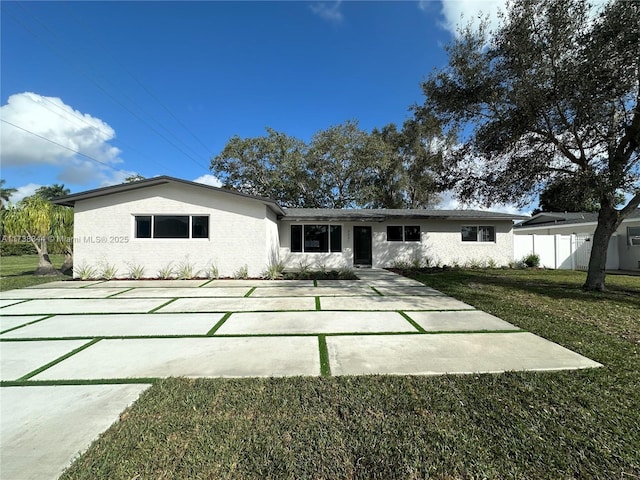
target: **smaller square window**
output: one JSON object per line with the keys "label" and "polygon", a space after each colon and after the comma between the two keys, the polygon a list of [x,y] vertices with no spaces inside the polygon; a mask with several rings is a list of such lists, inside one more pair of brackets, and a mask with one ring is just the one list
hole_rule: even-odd
{"label": "smaller square window", "polygon": [[461,228],[462,240],[464,242],[473,242],[477,241],[478,237],[478,231],[477,227],[473,226],[462,226]]}
{"label": "smaller square window", "polygon": [[151,216],[135,216],[135,238],[151,238]]}
{"label": "smaller square window", "polygon": [[404,237],[405,241],[420,241],[420,226],[405,226],[404,229]]}
{"label": "smaller square window", "polygon": [[401,226],[387,226],[387,240],[388,242],[403,241],[403,227]]}
{"label": "smaller square window", "polygon": [[192,238],[209,238],[209,216],[192,216]]}

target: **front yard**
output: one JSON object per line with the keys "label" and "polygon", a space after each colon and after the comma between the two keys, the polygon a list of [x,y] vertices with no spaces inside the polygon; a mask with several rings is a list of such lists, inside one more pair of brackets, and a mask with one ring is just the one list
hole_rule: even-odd
{"label": "front yard", "polygon": [[609,293],[586,293],[579,290],[585,274],[565,271],[455,270],[418,276],[424,283],[604,364],[604,368],[580,371],[424,377],[395,377],[387,376],[273,379],[209,380],[170,379],[156,383],[63,475],[63,479],[124,478],[316,479],[516,478],[638,478],[640,474],[640,392],[640,277],[608,276]]}

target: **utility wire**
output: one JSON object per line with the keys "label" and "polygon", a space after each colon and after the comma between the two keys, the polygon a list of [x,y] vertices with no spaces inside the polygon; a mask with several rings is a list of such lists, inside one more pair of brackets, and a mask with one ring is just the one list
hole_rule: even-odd
{"label": "utility wire", "polygon": [[74,12],[73,10],[69,8],[69,3],[65,3],[70,15],[83,30],[96,41],[118,66],[124,71],[153,99],[193,138],[209,153],[212,150],[195,134],[163,103],[153,91],[144,84],[124,65],[113,55],[111,53],[108,47],[101,39],[92,33],[91,29],[87,28]]}
{"label": "utility wire", "polygon": [[78,151],[54,141],[27,129],[8,121],[4,119],[0,119],[1,122],[5,123],[25,132],[41,139],[77,154],[90,160],[112,169],[117,172],[128,173],[123,170],[118,169],[106,163],[88,155]]}
{"label": "utility wire", "polygon": [[[41,41],[50,49],[60,56],[73,68],[78,71],[96,86],[100,90],[106,95],[136,118],[144,123],[155,133],[201,168],[208,170],[208,167],[204,166],[190,154],[177,145],[160,132],[147,121],[123,103],[116,97],[109,92],[94,79],[90,76],[82,69],[77,67],[73,62],[69,61],[65,54],[54,48],[47,42],[45,41],[35,32],[18,19],[9,10],[5,9],[4,13],[9,13],[9,16],[28,32]],[[45,29],[52,31],[44,25]],[[37,18],[30,14],[34,18],[39,21]],[[22,5],[20,6],[26,11]]]}

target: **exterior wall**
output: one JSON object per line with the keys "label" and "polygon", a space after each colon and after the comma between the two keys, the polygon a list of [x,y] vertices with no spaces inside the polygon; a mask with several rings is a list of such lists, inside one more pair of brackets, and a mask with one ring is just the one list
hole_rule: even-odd
{"label": "exterior wall", "polygon": [[[578,224],[559,227],[533,227],[514,230],[515,236],[515,259],[519,260],[529,253],[537,253],[541,258],[541,266],[548,268],[562,268],[571,269],[582,268],[579,261],[572,257],[578,248],[587,249],[587,252],[577,252],[588,256],[590,252],[590,244],[581,244],[579,248],[575,244],[577,237],[590,237],[595,231],[595,224]],[[624,221],[612,236],[608,246],[606,269],[611,270],[625,270],[640,271],[640,246],[633,246],[628,244],[627,227],[640,227],[640,220],[634,219]],[[557,244],[558,241],[572,244],[569,249]]]}
{"label": "exterior wall", "polygon": [[[281,243],[280,254],[287,268],[297,268],[301,261],[315,267],[322,265],[328,268],[353,268],[353,226],[372,226],[372,247],[373,253],[372,266],[380,268],[391,267],[397,262],[412,262],[419,259],[423,264],[428,258],[430,265],[444,265],[495,262],[496,266],[507,265],[514,259],[512,221],[476,221],[450,220],[420,221],[348,222],[308,221],[299,224],[325,224],[342,225],[342,253],[291,253],[290,225],[297,222],[282,220],[279,227]],[[461,242],[461,229],[462,225],[491,225],[496,227],[496,242]],[[420,225],[421,242],[386,242],[387,225]]]}
{"label": "exterior wall", "polygon": [[[97,268],[102,264],[116,265],[118,272],[117,277],[127,277],[131,265],[141,265],[145,267],[144,277],[157,277],[159,270],[170,264],[176,269],[181,262],[188,262],[198,270],[206,270],[213,262],[218,268],[221,276],[231,276],[243,266],[247,265],[250,276],[258,276],[268,263],[268,248],[274,248],[273,236],[275,216],[268,218],[266,206],[261,202],[229,194],[174,184],[143,188],[76,202],[74,226],[74,259],[76,274],[79,268],[85,265]],[[134,239],[134,215],[209,215],[209,239]]]}

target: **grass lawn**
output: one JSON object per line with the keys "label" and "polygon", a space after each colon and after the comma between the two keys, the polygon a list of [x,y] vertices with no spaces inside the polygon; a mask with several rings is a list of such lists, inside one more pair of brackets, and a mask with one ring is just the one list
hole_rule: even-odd
{"label": "grass lawn", "polygon": [[[2,291],[36,285],[53,281],[57,281],[70,278],[71,277],[39,276],[37,277],[32,275],[38,264],[38,255],[23,255],[21,256],[4,256],[0,257],[0,291]],[[56,268],[61,267],[64,261],[64,254],[57,255],[53,254],[49,257]]]}
{"label": "grass lawn", "polygon": [[268,379],[167,379],[155,384],[65,472],[63,479],[365,479],[473,478],[564,479],[570,478],[633,479],[640,476],[640,277],[608,276],[609,293],[585,293],[580,290],[585,274],[561,271],[458,270],[418,276],[426,284],[603,363],[605,368],[579,371],[420,377],[387,376]]}

